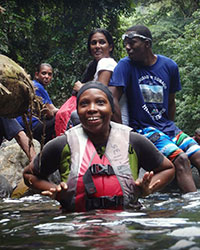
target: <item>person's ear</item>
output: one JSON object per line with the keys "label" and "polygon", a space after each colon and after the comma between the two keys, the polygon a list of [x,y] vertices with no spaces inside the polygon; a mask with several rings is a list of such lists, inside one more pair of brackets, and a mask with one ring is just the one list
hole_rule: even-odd
{"label": "person's ear", "polygon": [[35,72],[35,79],[38,79],[38,72]]}
{"label": "person's ear", "polygon": [[146,48],[150,48],[151,46],[150,41],[149,40],[145,40],[145,46]]}
{"label": "person's ear", "polygon": [[112,52],[113,48],[113,45],[109,45],[109,52]]}

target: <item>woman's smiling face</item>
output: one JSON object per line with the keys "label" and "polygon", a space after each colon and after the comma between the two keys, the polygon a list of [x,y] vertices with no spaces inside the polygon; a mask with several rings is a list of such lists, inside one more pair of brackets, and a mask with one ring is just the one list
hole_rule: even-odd
{"label": "woman's smiling face", "polygon": [[88,134],[88,135],[99,136],[104,136],[109,134],[110,122],[112,114],[112,111],[111,106],[106,94],[101,90],[96,88],[89,88],[81,94],[78,104],[78,114],[81,122],[84,129]]}
{"label": "woman's smiling face", "polygon": [[110,46],[104,34],[99,32],[98,32],[94,34],[93,34],[90,41],[90,52],[92,56],[93,56],[96,61],[98,61],[103,58],[107,58],[110,57],[110,54],[113,48],[111,44]]}

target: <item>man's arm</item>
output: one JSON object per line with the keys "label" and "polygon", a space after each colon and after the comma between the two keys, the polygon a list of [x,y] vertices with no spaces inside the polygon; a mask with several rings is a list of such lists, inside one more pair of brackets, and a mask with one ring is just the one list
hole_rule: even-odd
{"label": "man's arm", "polygon": [[112,120],[119,123],[122,123],[121,114],[120,106],[119,105],[119,101],[123,93],[123,87],[109,86],[110,91],[111,91],[113,96],[114,102],[115,111],[112,117]]}
{"label": "man's arm", "polygon": [[55,116],[58,110],[58,108],[57,108],[52,104],[47,104],[49,103],[45,104],[45,105],[47,109],[45,111],[46,116],[47,114],[47,118],[51,118],[51,117]]}
{"label": "man's arm", "polygon": [[169,119],[173,121],[174,121],[175,117],[176,109],[175,97],[175,93],[171,93],[170,95],[169,93],[168,107],[168,111]]}
{"label": "man's arm", "polygon": [[0,129],[3,129],[5,138],[8,140],[15,138],[17,142],[22,149],[26,154],[30,161],[34,158],[36,153],[35,152],[34,147],[32,144],[29,150],[29,139],[25,132],[24,133],[23,128],[16,119],[11,119],[0,117],[0,119],[2,123],[2,128]]}
{"label": "man's arm", "polygon": [[17,142],[20,146],[22,149],[26,154],[29,159],[30,162],[35,156],[37,154],[35,153],[34,146],[33,145],[29,146],[29,139],[25,133],[24,131],[20,131],[15,137],[15,138]]}

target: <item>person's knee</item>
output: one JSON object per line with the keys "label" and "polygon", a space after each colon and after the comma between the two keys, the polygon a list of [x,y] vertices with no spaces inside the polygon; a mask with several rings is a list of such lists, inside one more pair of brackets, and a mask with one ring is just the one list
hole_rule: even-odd
{"label": "person's knee", "polygon": [[191,171],[190,162],[188,157],[185,153],[181,153],[183,154],[178,155],[174,162],[175,168],[176,168],[176,172],[185,172],[183,173],[190,171]]}

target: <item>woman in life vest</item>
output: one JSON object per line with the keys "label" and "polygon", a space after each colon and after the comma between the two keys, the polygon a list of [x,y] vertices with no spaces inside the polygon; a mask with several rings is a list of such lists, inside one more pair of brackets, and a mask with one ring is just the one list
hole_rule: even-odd
{"label": "woman in life vest", "polygon": [[[59,201],[62,207],[67,211],[88,211],[94,209],[119,209],[134,208],[137,203],[139,197],[144,197],[156,191],[160,190],[172,181],[174,177],[174,167],[172,163],[158,151],[152,143],[143,136],[134,132],[127,126],[112,122],[111,118],[114,111],[113,97],[107,86],[99,82],[89,82],[83,85],[77,94],[77,110],[81,123],[65,132],[65,134],[54,139],[47,143],[43,149],[41,159],[39,154],[24,170],[24,178],[27,185],[37,190],[42,194],[50,197]],[[48,176],[58,169],[60,171],[61,179],[61,183],[57,185],[48,181]],[[147,171],[142,178],[136,180],[138,172],[141,167]]]}

